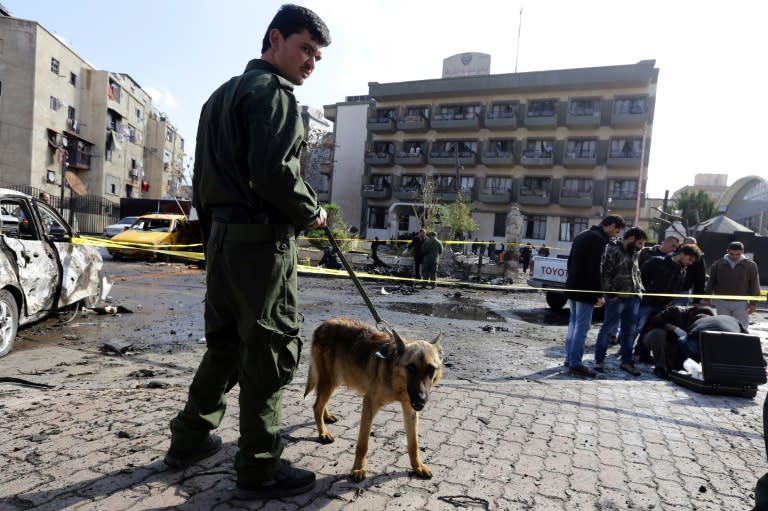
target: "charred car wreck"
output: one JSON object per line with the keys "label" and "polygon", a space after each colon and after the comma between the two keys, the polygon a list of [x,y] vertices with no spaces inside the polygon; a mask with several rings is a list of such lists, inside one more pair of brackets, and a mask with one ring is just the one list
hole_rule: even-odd
{"label": "charred car wreck", "polygon": [[80,237],[54,209],[44,202],[19,192],[0,188],[0,357],[11,351],[19,326],[41,319],[81,303],[91,307],[101,298],[103,283],[101,272],[103,259],[97,249],[77,242]]}

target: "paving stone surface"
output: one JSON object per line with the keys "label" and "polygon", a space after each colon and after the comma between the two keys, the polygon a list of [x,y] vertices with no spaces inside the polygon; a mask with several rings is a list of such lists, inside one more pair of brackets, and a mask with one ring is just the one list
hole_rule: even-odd
{"label": "paving stone surface", "polygon": [[312,397],[302,399],[303,381],[292,382],[285,395],[284,436],[286,457],[299,466],[317,472],[318,480],[313,492],[285,499],[250,502],[236,499],[232,462],[236,451],[238,407],[236,390],[230,395],[227,415],[219,431],[225,446],[219,453],[183,471],[168,470],[161,460],[168,445],[168,423],[185,399],[184,387],[75,390],[2,389],[0,403],[0,510],[232,510],[357,509],[620,510],[731,510],[751,508],[755,481],[767,471],[761,417],[764,388],[755,400],[699,395],[663,381],[592,381],[556,380],[495,383],[446,381],[436,388],[419,420],[422,457],[435,473],[431,480],[418,479],[410,472],[399,405],[389,405],[376,416],[370,446],[368,476],[361,484],[349,480],[362,400],[342,390],[331,401],[332,410],[342,418],[330,427],[338,441],[329,445],[318,444],[311,411]]}

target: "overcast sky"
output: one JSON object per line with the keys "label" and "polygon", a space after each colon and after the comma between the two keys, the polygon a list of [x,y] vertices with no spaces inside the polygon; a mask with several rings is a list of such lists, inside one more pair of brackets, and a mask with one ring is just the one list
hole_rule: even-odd
{"label": "overcast sky", "polygon": [[[312,77],[296,93],[301,102],[318,108],[344,100],[345,96],[367,94],[369,81],[380,83],[440,78],[444,57],[471,51],[491,54],[491,73],[514,73],[520,8],[523,12],[518,62],[518,72],[634,63],[653,58],[660,69],[651,150],[648,191],[654,198],[692,183],[695,173],[728,173],[729,184],[746,175],[765,175],[768,109],[764,64],[768,40],[768,1],[715,2],[559,0],[514,1],[376,0],[319,0],[295,2],[314,9],[329,25],[333,41]],[[109,2],[102,0],[1,0],[14,16],[37,21],[69,44],[74,51],[97,68],[130,74],[152,97],[159,110],[167,112],[192,151],[200,107],[217,85],[242,71],[248,60],[259,56],[264,31],[282,1],[269,0],[133,0],[129,2]]]}

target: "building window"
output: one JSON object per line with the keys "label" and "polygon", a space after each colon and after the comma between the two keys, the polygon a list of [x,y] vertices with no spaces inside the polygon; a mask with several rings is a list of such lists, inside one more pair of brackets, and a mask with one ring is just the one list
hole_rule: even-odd
{"label": "building window", "polygon": [[588,198],[592,196],[593,181],[589,178],[564,178],[561,193],[561,197],[572,198]]}
{"label": "building window", "polygon": [[393,142],[384,142],[378,141],[380,142],[374,142],[372,148],[372,152],[376,155],[382,157],[387,156],[385,155],[393,154],[394,146]]}
{"label": "building window", "polygon": [[108,87],[108,98],[120,104],[121,98],[121,87],[114,81],[110,79]]}
{"label": "building window", "polygon": [[642,140],[639,138],[629,138],[625,139],[612,139],[610,142],[610,151],[609,156],[612,158],[639,158],[641,153]]}
{"label": "building window", "polygon": [[473,119],[478,117],[482,109],[481,105],[477,104],[472,105],[443,105],[439,107],[438,113],[435,117],[435,120],[454,120]]}
{"label": "building window", "polygon": [[71,72],[70,75],[69,79],[69,83],[73,86],[76,86],[77,84],[77,76],[76,74]]}
{"label": "building window", "polygon": [[408,214],[402,214],[398,215],[398,231],[402,232],[403,231],[408,231],[410,218]]}
{"label": "building window", "polygon": [[419,192],[423,189],[424,179],[425,179],[423,175],[403,175],[401,183],[401,191],[410,192]]}
{"label": "building window", "polygon": [[543,177],[525,176],[520,190],[520,195],[528,197],[548,197],[549,195],[551,183],[551,178],[547,177]]}
{"label": "building window", "polygon": [[368,207],[368,227],[375,229],[386,229],[387,221],[387,215],[388,215],[386,207]]}
{"label": "building window", "polygon": [[588,218],[578,217],[561,217],[560,223],[559,238],[560,241],[571,241],[580,233],[588,229]]}
{"label": "building window", "polygon": [[485,180],[485,185],[482,193],[491,194],[504,194],[510,191],[512,184],[512,180],[510,177],[496,176],[488,176]]}
{"label": "building window", "polygon": [[547,216],[533,216],[525,215],[525,233],[524,237],[530,239],[538,239],[542,240],[546,239],[546,230]]}
{"label": "building window", "polygon": [[58,111],[60,104],[58,99],[52,96],[50,98],[50,106],[51,110]]}
{"label": "building window", "polygon": [[637,197],[637,179],[613,179],[608,181],[608,200],[635,200]]}
{"label": "building window", "polygon": [[116,184],[112,183],[110,185],[110,193],[114,195],[115,193],[116,195]]}
{"label": "building window", "polygon": [[567,141],[566,152],[566,158],[595,158],[596,152],[597,140],[593,139],[570,139]]}
{"label": "building window", "polygon": [[383,123],[396,118],[395,109],[377,109],[374,116],[370,119],[374,122]]}
{"label": "building window", "polygon": [[419,121],[423,119],[429,118],[429,107],[419,106],[421,107],[406,107],[404,111],[405,114],[403,120],[409,122]]}
{"label": "building window", "polygon": [[527,157],[537,158],[548,157],[552,157],[553,153],[554,144],[552,140],[536,139],[527,139],[525,149],[522,154]]}
{"label": "building window", "polygon": [[166,133],[166,140],[169,142],[173,142],[174,137],[174,133],[172,129],[171,128],[167,128]]}
{"label": "building window", "polygon": [[477,153],[478,143],[475,141],[436,141],[432,143],[432,149],[429,156],[438,157],[447,157],[456,155],[458,152],[458,156],[464,158],[471,157]]}
{"label": "building window", "polygon": [[513,151],[514,144],[514,140],[508,139],[491,139],[488,145],[489,149],[486,153],[486,156],[493,157],[508,157],[512,155]]}
{"label": "building window", "polygon": [[419,157],[422,155],[424,142],[403,142],[403,151],[398,156],[405,157]]}
{"label": "building window", "polygon": [[371,175],[369,183],[369,189],[372,191],[383,191],[389,189],[391,185],[390,186],[389,176],[385,175]]}
{"label": "building window", "polygon": [[57,59],[53,58],[51,58],[51,62],[50,69],[53,73],[58,75],[59,73],[60,67],[60,63]]}
{"label": "building window", "polygon": [[[506,237],[506,227],[507,213],[494,213],[494,218],[493,237]],[[487,248],[487,245],[483,245],[483,246]]]}
{"label": "building window", "polygon": [[555,114],[555,100],[534,100],[529,102],[527,114],[528,117],[553,117]]}
{"label": "building window", "polygon": [[134,126],[128,125],[128,137],[130,142],[135,143],[136,141],[136,129]]}
{"label": "building window", "polygon": [[492,104],[488,112],[487,117],[490,119],[494,119],[515,118],[518,108],[518,103],[495,103],[497,104]]}
{"label": "building window", "polygon": [[76,117],[76,110],[74,107],[70,106],[68,107],[67,108],[67,119],[72,120],[74,120]]}
{"label": "building window", "polygon": [[647,97],[638,97],[636,98],[632,98],[616,99],[614,103],[614,113],[619,114],[642,114],[646,112],[647,106]]}
{"label": "building window", "polygon": [[572,99],[569,104],[569,113],[574,116],[594,116],[599,114],[599,100],[591,99]]}

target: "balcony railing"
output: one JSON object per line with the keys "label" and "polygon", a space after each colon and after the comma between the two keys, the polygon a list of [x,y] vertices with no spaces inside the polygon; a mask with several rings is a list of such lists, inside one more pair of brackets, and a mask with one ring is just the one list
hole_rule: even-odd
{"label": "balcony railing", "polygon": [[525,126],[532,129],[538,129],[555,128],[557,123],[557,117],[554,112],[550,115],[530,115],[526,116],[525,121]]}
{"label": "balcony railing", "polygon": [[516,129],[518,124],[517,115],[513,112],[487,112],[484,123],[486,128],[491,129]]}
{"label": "balcony railing", "polygon": [[508,188],[484,188],[479,190],[477,200],[484,203],[503,204],[511,202],[511,190]]}
{"label": "balcony railing", "polygon": [[599,111],[594,111],[590,113],[586,113],[574,114],[569,111],[566,115],[566,125],[570,128],[596,128],[600,126],[601,116]]}
{"label": "balcony railing", "polygon": [[392,165],[394,158],[393,154],[384,152],[367,152],[365,158],[365,162],[370,165]]}
{"label": "balcony railing", "polygon": [[396,127],[396,123],[394,119],[387,117],[373,117],[367,119],[367,126],[370,132],[394,132]]}
{"label": "balcony railing", "polygon": [[[431,151],[429,154],[428,162],[433,165],[440,165],[445,166],[452,165],[456,165],[457,159],[457,155],[452,151]],[[477,154],[470,151],[462,151],[458,153],[458,165],[477,165]]]}
{"label": "balcony railing", "polygon": [[554,160],[553,153],[550,151],[524,151],[521,158],[521,163],[523,166],[534,167],[549,167],[553,166]]}
{"label": "balcony railing", "polygon": [[611,168],[631,168],[640,167],[641,155],[639,151],[631,151],[629,152],[610,152],[607,161],[607,166]]}
{"label": "balcony railing", "polygon": [[570,189],[561,189],[559,202],[561,206],[570,207],[588,207],[592,205],[593,201],[593,191],[582,191]]}
{"label": "balcony railing", "polygon": [[82,170],[89,170],[90,168],[91,155],[85,151],[78,150],[75,148],[71,148],[67,150],[68,152],[68,166]]}
{"label": "balcony railing", "polygon": [[509,151],[487,151],[482,154],[481,160],[483,164],[491,166],[494,165],[514,165],[514,154]]}
{"label": "balcony railing", "polygon": [[362,197],[370,199],[388,199],[391,197],[392,193],[391,187],[388,185],[379,183],[375,184],[362,184]]}
{"label": "balcony railing", "polygon": [[523,186],[520,190],[518,200],[521,204],[534,205],[544,205],[550,203],[550,194],[549,190],[541,188],[532,188]]}
{"label": "balcony railing", "polygon": [[469,130],[478,130],[480,127],[480,115],[474,112],[468,113],[446,114],[440,114],[434,115],[431,121],[431,128],[436,129],[449,130],[453,129],[458,130],[462,129]]}
{"label": "balcony railing", "polygon": [[398,129],[405,131],[425,131],[429,128],[429,124],[428,119],[420,115],[407,115],[399,118],[397,125]]}
{"label": "balcony railing", "polygon": [[439,198],[447,202],[452,202],[457,200],[459,192],[461,194],[463,199],[469,201],[474,200],[474,188],[470,187],[461,187],[458,191],[452,186],[447,186],[445,187],[438,187],[435,191]]}
{"label": "balcony railing", "polygon": [[396,164],[405,166],[412,165],[424,165],[426,160],[424,154],[420,152],[419,153],[403,152],[402,151],[395,154],[394,160]]}
{"label": "balcony railing", "polygon": [[[423,187],[423,184],[414,179],[413,180],[409,177],[403,177],[396,185],[392,191],[392,197],[403,200],[415,200],[419,198]],[[404,179],[405,183],[402,183]]]}
{"label": "balcony railing", "polygon": [[626,112],[613,112],[611,124],[616,127],[641,126],[650,120],[647,109],[642,110],[644,111]]}
{"label": "balcony railing", "polygon": [[594,167],[597,163],[597,157],[596,152],[592,151],[574,152],[569,152],[567,150],[563,162],[564,166],[569,167]]}

